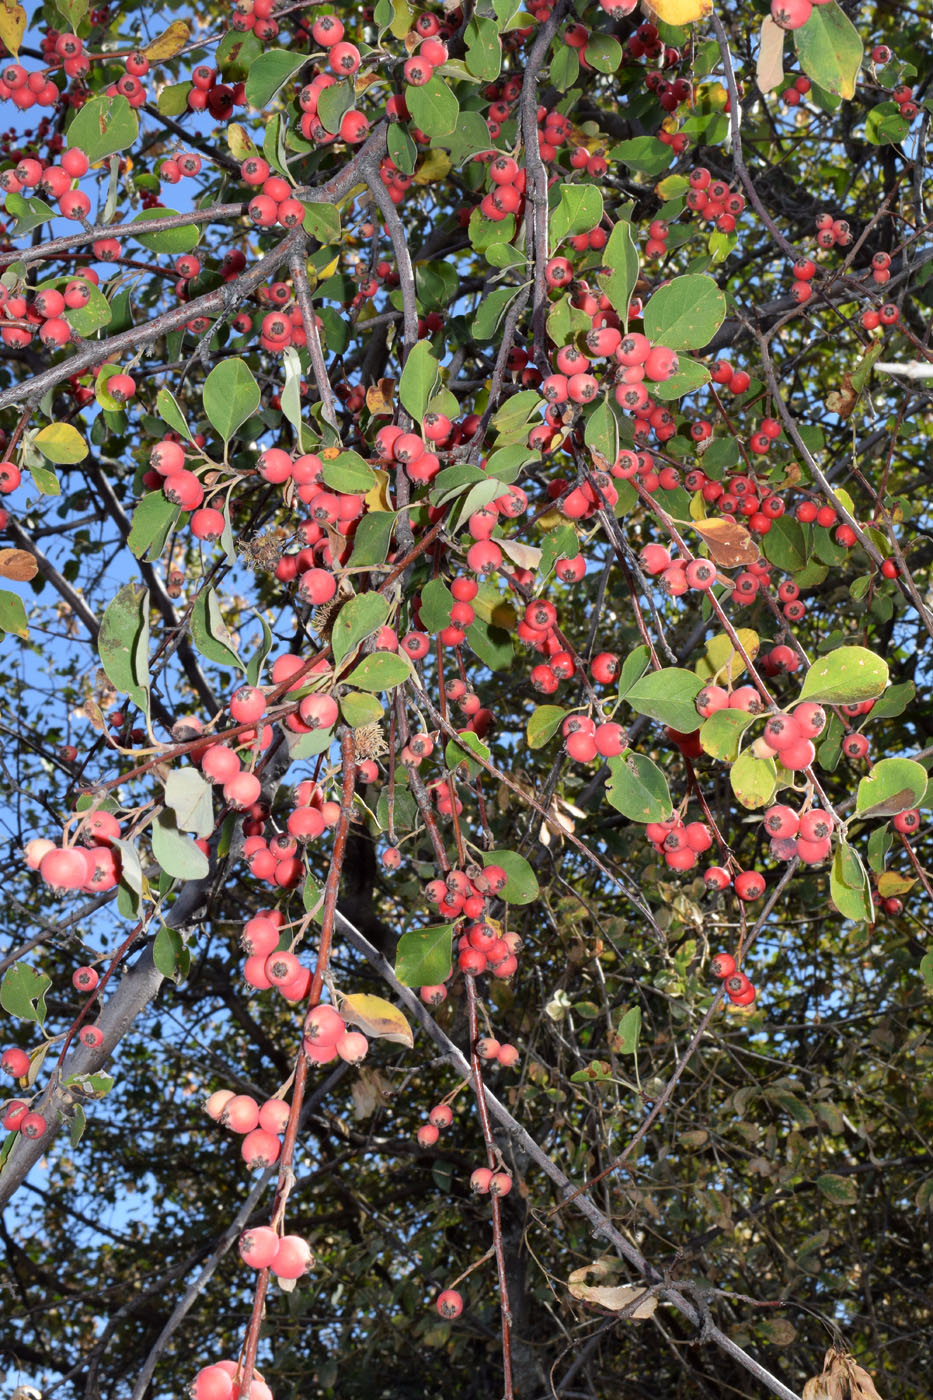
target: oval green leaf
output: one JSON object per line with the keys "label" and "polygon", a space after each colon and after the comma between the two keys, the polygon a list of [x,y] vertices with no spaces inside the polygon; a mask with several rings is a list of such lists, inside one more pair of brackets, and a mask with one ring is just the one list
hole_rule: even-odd
{"label": "oval green leaf", "polygon": [[875,698],[882,694],[888,683],[889,669],[884,660],[865,648],[857,646],[842,646],[816,661],[809,669],[798,698],[834,704],[842,704]]}

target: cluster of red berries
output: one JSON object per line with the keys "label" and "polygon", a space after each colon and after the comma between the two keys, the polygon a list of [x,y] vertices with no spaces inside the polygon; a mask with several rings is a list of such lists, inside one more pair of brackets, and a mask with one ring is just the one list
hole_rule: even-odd
{"label": "cluster of red berries", "polygon": [[256,1269],[269,1268],[277,1278],[292,1279],[300,1278],[314,1266],[315,1261],[309,1246],[302,1237],[295,1235],[279,1235],[269,1226],[259,1226],[246,1231],[239,1237],[238,1246],[241,1259],[248,1267]]}
{"label": "cluster of red berries", "polygon": [[187,95],[187,107],[193,111],[206,111],[218,122],[228,119],[236,106],[246,106],[245,87],[243,81],[232,85],[220,82],[218,72],[206,64],[200,64],[191,71],[191,87]]}
{"label": "cluster of red berries", "polygon": [[895,303],[887,303],[877,308],[870,308],[863,312],[860,318],[860,322],[864,330],[873,331],[882,327],[889,327],[898,323],[900,315],[899,309]]}
{"label": "cluster of red berries", "polygon": [[279,25],[274,17],[275,0],[236,0],[231,19],[232,28],[240,32],[252,32],[265,45],[279,34]]}
{"label": "cluster of red berries", "polygon": [[770,850],[775,859],[788,861],[796,857],[806,864],[815,865],[828,858],[831,852],[831,840],[834,824],[832,816],[824,809],[812,808],[800,813],[785,804],[777,804],[769,808],[762,817],[764,827],[770,838]]}
{"label": "cluster of red berries", "polygon": [[914,99],[914,89],[908,84],[900,83],[893,88],[891,94],[892,100],[900,107],[900,116],[910,123],[918,114],[920,109],[918,103]]}
{"label": "cluster of red berries", "polygon": [[781,96],[785,105],[789,107],[796,107],[806,95],[810,92],[812,85],[809,78],[801,74],[796,77],[791,85],[782,92]]}
{"label": "cluster of red berries", "polygon": [[739,971],[735,960],[730,954],[719,954],[712,960],[711,969],[713,975],[722,981],[727,996],[734,1005],[745,1006],[753,1004],[756,996],[756,989],[747,976]]}
{"label": "cluster of red berries", "polygon": [[260,1170],[272,1165],[278,1160],[281,1150],[280,1134],[284,1132],[289,1116],[289,1106],[280,1098],[271,1098],[261,1105],[249,1094],[236,1094],[229,1090],[218,1090],[209,1096],[204,1105],[204,1111],[216,1122],[242,1136],[241,1153],[244,1161],[250,1170]]}
{"label": "cluster of red berries", "polygon": [[82,818],[82,836],[92,845],[57,845],[46,838],[34,838],[25,845],[24,856],[28,868],[37,871],[45,883],[56,893],[79,890],[89,893],[100,893],[115,887],[119,880],[121,871],[120,851],[111,844],[122,836],[120,824],[110,811],[98,810]]}
{"label": "cluster of red berries", "polygon": [[[228,1359],[201,1368],[190,1387],[191,1400],[273,1400],[273,1392],[255,1369],[248,1390],[244,1391],[237,1380],[240,1369],[239,1363]],[[287,1237],[294,1240],[299,1237]]]}
{"label": "cluster of red berries", "polygon": [[350,1064],[359,1064],[367,1056],[369,1045],[367,1038],[361,1031],[351,1030],[335,1009],[327,1004],[320,1004],[312,1009],[305,1018],[303,1040],[304,1054],[313,1062],[319,1064],[330,1064],[339,1058]]}
{"label": "cluster of red berries", "polygon": [[692,869],[697,863],[697,856],[710,849],[714,838],[710,829],[705,823],[697,821],[684,823],[681,817],[674,816],[664,822],[655,822],[646,824],[645,833],[659,855],[671,869],[683,872]]}
{"label": "cluster of red berries", "polygon": [[687,193],[686,200],[688,207],[704,221],[714,223],[718,231],[724,233],[734,232],[738,218],[744,210],[746,203],[744,195],[722,180],[713,178],[710,171],[704,167],[697,167],[689,175],[690,188]]}

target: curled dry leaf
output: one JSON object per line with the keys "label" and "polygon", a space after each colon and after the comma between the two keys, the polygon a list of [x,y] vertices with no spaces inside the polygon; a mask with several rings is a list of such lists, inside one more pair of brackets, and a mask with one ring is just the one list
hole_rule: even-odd
{"label": "curled dry leaf", "polygon": [[582,1301],[591,1302],[615,1312],[627,1311],[627,1315],[636,1320],[642,1320],[651,1316],[657,1308],[657,1298],[642,1286],[627,1284],[585,1283],[587,1276],[591,1275],[597,1279],[615,1276],[615,1261],[604,1258],[574,1271],[568,1279],[568,1288],[572,1296]]}
{"label": "curled dry leaf", "polygon": [[693,527],[707,546],[714,563],[719,567],[730,568],[757,562],[760,556],[758,547],[748,530],[739,524],[722,519],[709,519],[701,522],[693,522]]}
{"label": "curled dry leaf", "polygon": [[359,1027],[363,1032],[372,1038],[382,1038],[411,1047],[414,1043],[413,1034],[407,1020],[400,1010],[384,998],[369,994],[354,994],[342,999],[339,1009],[341,1016],[348,1022]]}
{"label": "curled dry leaf", "polygon": [[27,551],[13,548],[0,549],[0,577],[18,581],[28,581],[35,577],[38,571],[38,567],[34,556]]}

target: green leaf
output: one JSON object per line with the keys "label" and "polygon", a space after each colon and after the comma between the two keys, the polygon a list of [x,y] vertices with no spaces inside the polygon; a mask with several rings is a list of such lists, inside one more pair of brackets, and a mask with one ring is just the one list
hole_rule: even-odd
{"label": "green leaf", "polygon": [[513,287],[501,287],[495,289],[484,297],[473,319],[472,327],[473,335],[479,340],[485,341],[493,339],[507,308],[519,293],[521,289]]}
{"label": "green leaf", "polygon": [[498,28],[495,21],[489,18],[474,16],[467,25],[464,34],[466,49],[465,61],[467,69],[477,78],[489,82],[494,81],[500,73],[502,62],[502,46]]}
{"label": "green leaf", "polygon": [[452,950],[453,924],[445,924],[407,932],[400,937],[396,950],[395,975],[402,984],[409,987],[434,986],[445,982],[452,970]]}
{"label": "green leaf", "polygon": [[387,138],[387,147],[389,157],[403,174],[411,176],[414,172],[417,160],[417,147],[404,126],[398,123],[393,123],[388,127]]}
{"label": "green leaf", "polygon": [[470,779],[474,779],[482,770],[482,763],[477,763],[473,755],[488,762],[490,755],[490,750],[471,730],[460,730],[460,741],[449,740],[445,747],[445,762],[448,769],[453,770],[460,766],[464,766]]}
{"label": "green leaf", "polygon": [[856,28],[834,0],[827,5],[815,5],[805,25],[793,31],[796,51],[803,72],[822,88],[845,99],[850,99],[855,95],[857,78],[863,55],[862,41]]}
{"label": "green leaf", "polygon": [[453,166],[460,165],[475,154],[485,152],[493,148],[487,124],[479,112],[468,110],[459,113],[455,128],[451,134],[446,137],[443,144],[449,151]]}
{"label": "green leaf", "polygon": [[799,699],[839,704],[852,703],[880,696],[888,684],[889,670],[885,661],[865,648],[857,646],[842,646],[824,656],[812,664],[804,680]]}
{"label": "green leaf", "polygon": [[[200,239],[200,230],[197,224],[186,224],[147,233],[131,233],[132,237],[150,251],[161,254],[176,256],[190,251],[197,246]],[[176,216],[179,211],[161,207],[157,212],[150,210],[143,210],[132,222],[150,222],[155,218],[166,219]]]}
{"label": "green leaf", "polygon": [[611,806],[632,821],[641,823],[666,821],[672,814],[672,803],[666,778],[662,770],[647,756],[628,749],[619,756],[607,759],[610,775],[606,789],[607,799]]}
{"label": "green leaf", "polygon": [[335,663],[339,663],[367,637],[383,626],[389,616],[389,603],[378,593],[368,592],[350,598],[341,608],[332,627],[331,644]]}
{"label": "green leaf", "polygon": [[[450,87],[441,79],[434,75],[423,87],[405,86],[405,99],[413,122],[430,137],[440,137],[448,135],[456,129],[460,112],[459,104]],[[487,128],[485,149],[489,148],[490,142]]]}
{"label": "green leaf", "polygon": [[398,653],[386,652],[375,652],[364,658],[349,675],[343,678],[346,683],[368,692],[381,692],[395,688],[408,679],[411,673],[410,663],[406,657]]}
{"label": "green leaf", "polygon": [[191,635],[197,650],[209,660],[226,667],[234,667],[242,672],[246,669],[235,648],[233,638],[223,619],[215,592],[211,587],[202,587],[192,608]]}
{"label": "green leaf", "polygon": [[245,95],[248,103],[259,110],[266,107],[289,80],[307,62],[307,54],[274,49],[260,55],[251,63],[245,86]]}
{"label": "green leaf", "polygon": [[602,265],[609,271],[597,274],[597,281],[622,321],[623,330],[627,330],[630,299],[638,276],[639,259],[630,221],[626,218],[620,218],[614,226],[602,255]]}
{"label": "green leaf", "polygon": [[68,146],[82,150],[93,165],[105,156],[130,148],[138,138],[139,124],[137,114],[123,95],[105,96],[92,97],[77,112],[67,131]]}
{"label": "green leaf", "polygon": [[84,438],[70,423],[55,422],[38,431],[32,442],[47,459],[57,464],[73,464],[84,460],[88,454],[88,448]]}
{"label": "green leaf", "polygon": [[398,394],[402,405],[419,426],[426,412],[428,403],[433,395],[439,379],[438,363],[432,351],[430,341],[422,340],[413,346],[408,356],[399,381]]}
{"label": "green leaf", "polygon": [[37,227],[55,217],[55,212],[39,197],[27,197],[17,192],[11,192],[6,195],[5,208],[7,212],[15,217],[17,221],[11,232],[13,238],[21,238]]}
{"label": "green leaf", "polygon": [[196,837],[207,838],[212,834],[214,824],[212,794],[212,787],[194,767],[172,769],[165,782],[164,795],[165,805],[174,812],[177,827],[185,831],[193,832]]}
{"label": "green leaf", "polygon": [[549,67],[549,75],[552,85],[560,92],[567,92],[576,81],[580,70],[579,56],[576,50],[569,45],[559,45]]}
{"label": "green leaf", "polygon": [[17,635],[24,639],[28,637],[28,625],[23,601],[18,595],[8,590],[0,590],[0,628],[4,633]]}
{"label": "green leaf", "polygon": [[193,84],[189,81],[167,86],[160,91],[157,104],[160,114],[171,117],[176,117],[187,111],[187,96],[192,89]]}
{"label": "green leaf", "polygon": [[251,371],[243,359],[237,358],[222,360],[208,375],[203,385],[202,394],[204,410],[211,424],[227,443],[245,421],[256,413],[261,399],[259,387]]}
{"label": "green leaf", "polygon": [[856,797],[856,812],[863,817],[889,817],[920,805],[926,793],[928,782],[928,774],[921,764],[913,760],[901,758],[879,759],[874,765],[870,773],[859,782]]}
{"label": "green leaf", "polygon": [[830,1173],[824,1173],[817,1177],[815,1184],[822,1195],[835,1204],[850,1205],[855,1204],[858,1199],[858,1193],[855,1181],[850,1178]]}
{"label": "green leaf", "polygon": [[142,497],[134,512],[127,543],[132,553],[138,558],[144,558],[151,563],[161,555],[169,532],[179,515],[179,507],[168,500],[162,490],[155,490]]}
{"label": "green leaf", "polygon": [[652,136],[640,136],[617,143],[609,150],[607,158],[611,161],[619,161],[633,171],[650,176],[658,175],[669,167],[674,157],[671,147]]}
{"label": "green leaf", "polygon": [[45,973],[41,973],[27,963],[17,962],[7,970],[0,985],[0,1007],[19,1019],[43,1024],[46,1014],[45,993],[51,985],[51,980]]}
{"label": "green leaf", "polygon": [[890,718],[899,716],[911,705],[916,697],[916,688],[913,681],[906,681],[899,684],[889,686],[883,695],[875,703],[871,712],[873,721],[883,718]]}
{"label": "green leaf", "polygon": [[164,977],[178,982],[187,970],[187,961],[190,956],[177,930],[164,925],[158,931],[153,942],[152,956],[155,967]]}
{"label": "green leaf", "polygon": [[537,707],[529,718],[527,725],[527,738],[528,748],[537,749],[547,744],[557,731],[568,712],[561,707],[550,705],[542,705]]}
{"label": "green leaf", "polygon": [[341,217],[338,209],[332,204],[307,202],[302,200],[301,202],[306,212],[303,222],[304,231],[322,244],[338,244],[341,236]]}
{"label": "green leaf", "polygon": [[539,895],[539,886],[534,871],[526,859],[518,853],[507,850],[486,852],[483,856],[484,866],[497,865],[506,871],[507,881],[499,896],[507,903],[521,905],[532,903]]}
{"label": "green leaf", "polygon": [[143,711],[148,707],[148,685],[149,591],[130,583],[121,588],[109,604],[103,616],[98,637],[98,650],[105,673],[119,692],[127,694],[132,702]]}
{"label": "green leaf", "polygon": [[351,691],[344,694],[340,701],[340,709],[346,723],[352,728],[356,728],[379,721],[384,713],[383,707],[374,695]]}
{"label": "green leaf", "polygon": [[449,589],[439,577],[428,581],[421,590],[420,616],[422,625],[430,634],[436,634],[450,624],[450,612],[455,600]]}
{"label": "green leaf", "polygon": [[885,101],[877,104],[869,109],[865,122],[865,139],[874,145],[897,144],[904,140],[910,130],[910,122],[903,117],[900,106],[893,101]]}
{"label": "green leaf", "polygon": [[392,534],[398,515],[391,511],[370,511],[359,522],[353,538],[353,547],[349,562],[350,568],[367,567],[378,567],[385,563],[389,550]]}
{"label": "green leaf", "polygon": [[675,278],[652,295],[643,317],[644,333],[653,341],[675,350],[698,349],[708,344],[725,319],[726,304],[725,297],[711,277],[704,275],[691,274]]}
{"label": "green leaf", "polygon": [[152,824],[151,835],[154,856],[162,871],[176,879],[201,879],[209,873],[209,862],[207,857],[195,843],[194,838],[179,831],[173,811],[163,810]]}
{"label": "green leaf", "polygon": [[53,470],[40,466],[33,465],[29,469],[33,482],[40,494],[52,496],[61,495],[61,486],[57,475]]}
{"label": "green leaf", "polygon": [[830,893],[833,904],[844,917],[857,922],[871,922],[874,916],[870,879],[857,852],[845,842],[840,841],[835,852],[830,872]]}
{"label": "green leaf", "polygon": [[631,688],[644,674],[650,662],[650,650],[647,646],[642,644],[635,648],[626,658],[621,667],[618,681],[617,692],[619,700],[625,698]]}
{"label": "green leaf", "polygon": [[919,967],[920,973],[926,986],[927,990],[933,992],[933,949],[925,954],[921,960]]}
{"label": "green leaf", "polygon": [[377,485],[378,479],[373,470],[360,455],[352,451],[342,451],[334,458],[324,458],[322,477],[325,484],[334,490],[349,494],[365,495]]}
{"label": "green leaf", "polygon": [[768,561],[783,572],[791,574],[797,573],[806,566],[807,558],[806,540],[802,526],[791,517],[785,515],[771,522],[771,528],[762,539],[762,549]]}
{"label": "green leaf", "polygon": [[552,210],[549,220],[549,241],[552,248],[566,237],[593,230],[600,222],[603,212],[603,200],[601,190],[595,185],[584,185],[558,184],[559,200],[557,206]]}
{"label": "green leaf", "polygon": [[746,808],[755,809],[766,806],[771,802],[777,787],[777,772],[774,760],[769,758],[763,759],[757,758],[749,749],[740,754],[730,771],[730,782],[734,793],[739,802]]}
{"label": "green leaf", "polygon": [[[80,336],[91,337],[99,329],[111,324],[112,316],[111,307],[106,298],[96,286],[83,277],[79,279],[86,284],[89,299],[84,306],[75,308],[66,308],[62,316]],[[118,366],[115,372],[122,372]]]}
{"label": "green leaf", "polygon": [[318,729],[305,734],[295,735],[288,735],[287,740],[290,758],[294,761],[310,758],[326,752],[334,741],[335,729],[332,727],[326,730]]}
{"label": "green leaf", "polygon": [[611,74],[617,71],[623,61],[623,48],[614,36],[594,31],[589,37],[583,51],[583,57],[589,66],[604,74]]}
{"label": "green leaf", "polygon": [[511,637],[508,632],[494,623],[488,623],[483,619],[478,617],[466,630],[467,642],[479,659],[493,672],[508,669],[512,664],[514,653]]}
{"label": "green leaf", "polygon": [[699,362],[682,354],[678,358],[678,372],[666,380],[652,385],[653,396],[660,401],[672,401],[692,393],[710,381],[710,371]]}
{"label": "green leaf", "polygon": [[617,1027],[617,1033],[620,1038],[619,1052],[623,1054],[636,1054],[641,1032],[642,1020],[641,1006],[636,1005],[624,1012],[619,1020]]}
{"label": "green leaf", "polygon": [[625,697],[627,703],[637,712],[659,721],[682,733],[690,733],[698,727],[699,719],[695,704],[696,697],[703,688],[703,683],[693,672],[677,667],[668,667],[645,675],[630,687]]}
{"label": "green leaf", "polygon": [[173,431],[190,440],[192,435],[185,416],[173,394],[168,390],[163,388],[158,391],[156,399],[156,410],[161,418]]}
{"label": "green leaf", "polygon": [[743,710],[722,709],[707,718],[700,727],[699,740],[704,752],[715,758],[728,763],[734,763],[738,757],[740,739],[746,728],[754,722],[755,716]]}
{"label": "green leaf", "polygon": [[76,1147],[80,1141],[85,1131],[87,1119],[85,1110],[79,1103],[72,1108],[69,1129],[69,1139],[71,1147]]}
{"label": "green leaf", "polygon": [[326,131],[336,134],[346,113],[351,109],[354,103],[354,88],[350,82],[341,82],[323,90],[318,97],[317,114]]}

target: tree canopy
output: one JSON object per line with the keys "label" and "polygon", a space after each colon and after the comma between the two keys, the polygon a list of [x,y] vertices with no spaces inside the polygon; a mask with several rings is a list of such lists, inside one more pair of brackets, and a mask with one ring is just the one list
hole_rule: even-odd
{"label": "tree canopy", "polygon": [[786,1400],[911,1400],[931,1370],[930,1214],[933,1209],[930,826],[933,430],[930,13],[886,0],[598,0],[478,0],[146,5],[2,1],[0,164],[0,683],[6,892],[0,945],[2,1374],[15,1399],[376,1400],[600,1400],[781,1395]]}

